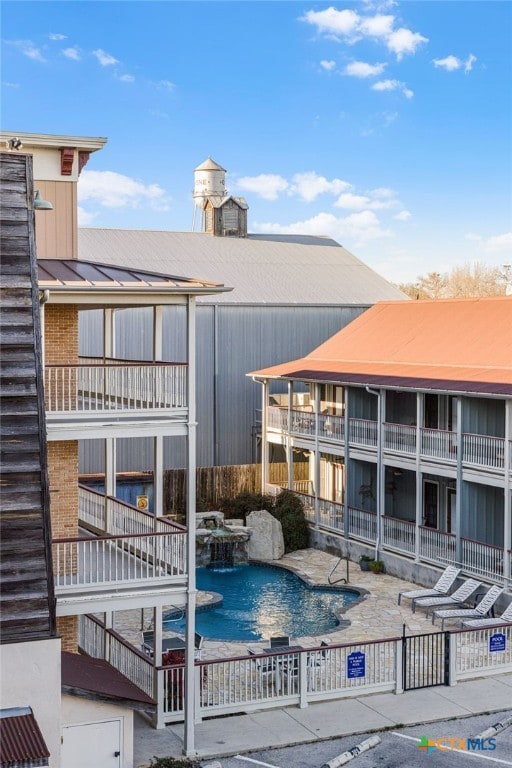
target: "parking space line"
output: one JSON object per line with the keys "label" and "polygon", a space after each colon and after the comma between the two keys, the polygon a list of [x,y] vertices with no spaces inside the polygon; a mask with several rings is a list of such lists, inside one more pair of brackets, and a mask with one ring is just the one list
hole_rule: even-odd
{"label": "parking space line", "polygon": [[[440,750],[445,751],[452,753],[458,753],[464,756],[477,758],[491,761],[500,764],[508,766],[512,766],[512,762],[480,754],[475,752],[470,752],[465,750],[453,749],[448,750]],[[392,735],[419,743],[421,739],[396,732],[391,732],[391,736]]]}
{"label": "parking space line", "polygon": [[235,759],[246,761],[257,765],[264,766],[267,768],[278,768],[280,767],[273,764],[269,764],[265,762],[258,761],[258,760],[247,757],[246,757],[239,755],[235,755],[234,758]]}

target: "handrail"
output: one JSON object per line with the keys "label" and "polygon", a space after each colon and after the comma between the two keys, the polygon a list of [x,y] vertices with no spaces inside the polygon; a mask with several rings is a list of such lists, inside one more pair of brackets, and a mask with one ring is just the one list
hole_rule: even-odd
{"label": "handrail", "polygon": [[[84,367],[120,367],[125,366],[136,367],[154,367],[177,366],[188,366],[187,362],[161,361],[129,360],[105,359],[105,362],[80,362],[81,360],[88,359],[81,356],[76,363],[45,363],[45,368],[61,368],[70,369]],[[100,358],[90,358],[97,360]]]}
{"label": "handrail", "polygon": [[140,650],[134,645],[130,643],[121,635],[115,630],[111,628],[107,628],[101,620],[92,614],[86,614],[87,619],[101,627],[106,632],[116,639],[121,644],[143,660],[151,664],[151,661],[146,653]]}
{"label": "handrail", "polygon": [[110,500],[123,505],[130,509],[134,510],[142,516],[146,517],[150,520],[155,520],[163,522],[181,531],[187,531],[187,527],[177,522],[169,520],[166,516],[158,516],[156,517],[152,514],[144,510],[142,510],[130,503],[118,498],[96,490],[83,483],[79,483],[78,487],[85,491],[96,495],[103,499]]}
{"label": "handrail", "polygon": [[157,537],[183,535],[183,531],[179,530],[180,531],[154,532],[131,534],[105,535],[100,535],[92,537],[76,537],[52,539],[52,543],[55,544],[79,542],[93,542],[124,539],[136,539]]}
{"label": "handrail", "polygon": [[[346,555],[345,557],[340,557],[331,571],[328,577],[328,584],[332,585],[343,582],[348,585],[349,581],[349,559]],[[335,580],[337,581],[332,581],[331,578],[335,571],[338,566],[344,559],[346,562],[346,577]]]}

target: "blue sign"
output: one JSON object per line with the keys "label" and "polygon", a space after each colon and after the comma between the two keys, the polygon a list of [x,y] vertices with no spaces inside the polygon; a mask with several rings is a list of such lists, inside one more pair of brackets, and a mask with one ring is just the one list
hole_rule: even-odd
{"label": "blue sign", "polygon": [[362,652],[354,652],[349,654],[347,658],[347,678],[350,679],[356,678],[365,677],[365,654]]}
{"label": "blue sign", "polygon": [[505,634],[501,633],[497,633],[489,637],[489,652],[500,651],[506,651],[506,638]]}

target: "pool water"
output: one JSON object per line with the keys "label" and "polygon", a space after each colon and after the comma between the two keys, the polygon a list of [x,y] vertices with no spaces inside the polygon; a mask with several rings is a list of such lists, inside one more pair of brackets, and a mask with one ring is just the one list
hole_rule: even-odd
{"label": "pool water", "polygon": [[[356,590],[310,588],[297,576],[290,571],[277,567],[248,564],[241,564],[225,568],[200,567],[196,569],[197,589],[220,593],[224,596],[222,604],[196,611],[196,631],[208,639],[249,642],[267,639],[271,636],[284,635],[295,637],[319,634],[334,629],[339,623],[335,613],[361,596]],[[185,623],[183,619],[164,621],[164,628],[180,632],[184,630]]]}

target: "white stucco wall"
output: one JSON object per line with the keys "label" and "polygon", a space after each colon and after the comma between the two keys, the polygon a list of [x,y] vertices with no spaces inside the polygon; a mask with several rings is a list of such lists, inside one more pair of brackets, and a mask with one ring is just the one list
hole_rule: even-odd
{"label": "white stucco wall", "polygon": [[61,642],[59,637],[54,639],[20,643],[6,644],[1,645],[0,660],[1,708],[30,706],[31,707],[51,755],[49,762],[50,768],[60,768],[60,711],[61,689]]}
{"label": "white stucco wall", "polygon": [[[121,748],[122,760],[121,764],[122,768],[133,768],[133,710],[120,704],[112,704],[107,702],[95,701],[79,696],[63,694],[61,702],[61,721],[62,727],[77,725],[84,725],[112,720],[121,720],[122,747]],[[62,764],[62,768],[72,768],[74,767]]]}

